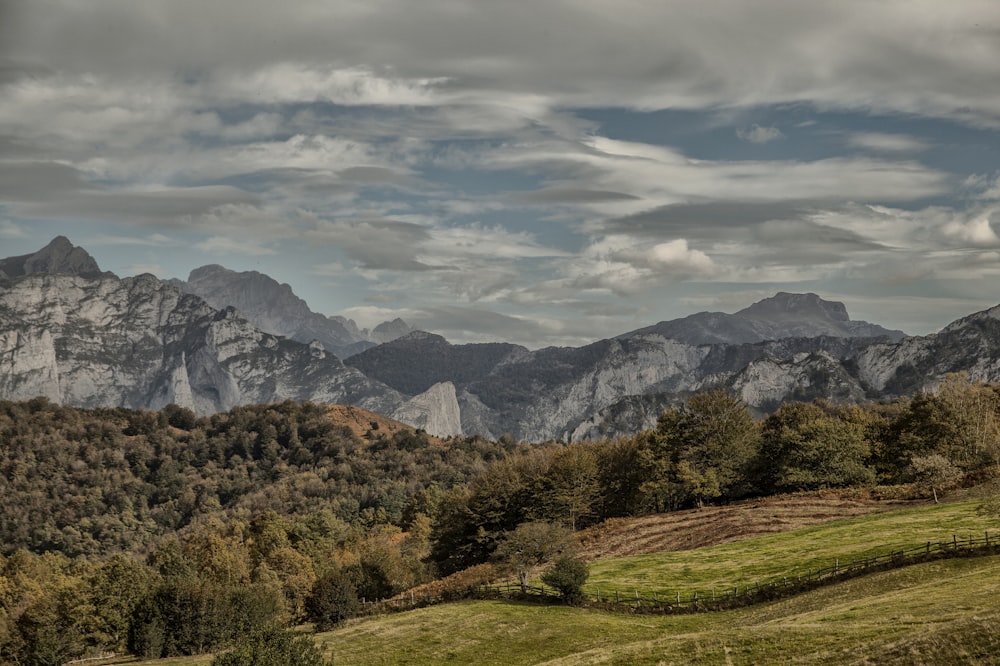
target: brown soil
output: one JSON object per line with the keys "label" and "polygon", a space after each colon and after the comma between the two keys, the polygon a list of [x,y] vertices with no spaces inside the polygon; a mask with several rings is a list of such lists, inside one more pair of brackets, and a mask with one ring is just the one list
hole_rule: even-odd
{"label": "brown soil", "polygon": [[721,544],[822,523],[843,518],[897,509],[918,503],[913,501],[875,499],[869,493],[854,490],[841,493],[832,490],[768,497],[721,506],[707,506],[703,508],[630,518],[612,519],[579,532],[583,555],[586,560],[668,551],[686,550]]}

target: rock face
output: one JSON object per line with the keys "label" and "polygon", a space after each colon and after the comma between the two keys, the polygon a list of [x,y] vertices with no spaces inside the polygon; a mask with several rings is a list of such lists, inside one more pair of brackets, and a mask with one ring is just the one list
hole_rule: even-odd
{"label": "rock face", "polygon": [[390,416],[394,419],[421,429],[434,436],[445,437],[462,434],[461,414],[454,384],[449,381],[433,385],[426,391],[414,397],[395,410]]}
{"label": "rock face", "polygon": [[234,307],[255,326],[263,331],[305,343],[318,340],[325,349],[342,359],[410,332],[411,328],[400,319],[380,324],[370,333],[365,329],[359,329],[353,320],[340,317],[328,317],[312,311],[305,302],[294,293],[289,285],[278,282],[269,276],[255,271],[236,272],[214,264],[200,267],[191,272],[187,281],[171,280],[170,283],[187,293],[197,295],[215,309]]}
{"label": "rock face", "polygon": [[236,405],[289,399],[353,403],[375,411],[390,412],[405,401],[399,393],[364,376],[318,346],[298,343],[256,329],[233,309],[216,310],[197,297],[183,293],[148,274],[130,278],[34,274],[0,282],[0,396],[14,401],[42,395],[61,403],[87,407],[114,406],[156,409],[173,402],[204,414],[228,409]]}

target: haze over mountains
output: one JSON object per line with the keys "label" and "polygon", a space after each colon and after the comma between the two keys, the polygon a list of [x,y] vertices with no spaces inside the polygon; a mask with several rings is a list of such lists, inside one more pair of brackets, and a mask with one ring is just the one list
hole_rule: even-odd
{"label": "haze over mountains", "polygon": [[976,380],[1000,380],[1000,306],[958,320],[933,336],[913,337],[869,323],[851,321],[844,306],[812,294],[780,293],[733,314],[703,313],[657,324],[581,347],[533,350],[507,343],[453,345],[439,335],[413,330],[398,319],[366,332],[347,319],[315,313],[285,285],[257,272],[237,273],[213,264],[194,270],[186,282],[145,275],[122,279],[101,270],[87,252],[60,237],[35,254],[0,260],[0,398],[16,400],[40,396],[71,405],[157,408],[172,402],[206,414],[241,404],[289,399],[352,404],[383,413],[437,435],[477,434],[495,438],[506,433],[532,442],[552,438],[571,440],[628,433],[652,425],[662,409],[697,391],[715,388],[731,389],[757,411],[768,411],[784,400],[823,397],[844,403],[908,393],[936,385],[948,372],[968,371]]}

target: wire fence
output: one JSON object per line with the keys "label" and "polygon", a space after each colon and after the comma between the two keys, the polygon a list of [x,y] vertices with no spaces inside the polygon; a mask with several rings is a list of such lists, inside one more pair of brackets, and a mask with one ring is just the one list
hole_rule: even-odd
{"label": "wire fence", "polygon": [[[782,598],[873,572],[883,571],[935,560],[1000,554],[1000,536],[986,532],[980,537],[971,536],[960,538],[955,534],[949,541],[927,542],[923,545],[901,549],[888,549],[884,552],[847,560],[836,557],[830,565],[819,568],[790,570],[770,580],[721,589],[642,593],[638,591],[604,590],[598,588],[586,589],[576,601],[580,605],[622,612],[674,614],[724,610]],[[509,582],[482,584],[465,589],[430,595],[411,592],[389,600],[362,603],[362,614],[393,613],[434,604],[470,598],[522,600],[544,602],[562,602],[559,592],[547,587],[523,586]]]}

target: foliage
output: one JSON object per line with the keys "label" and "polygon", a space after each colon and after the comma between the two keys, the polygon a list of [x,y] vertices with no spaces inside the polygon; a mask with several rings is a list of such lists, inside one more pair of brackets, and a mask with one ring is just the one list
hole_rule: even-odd
{"label": "foliage", "polygon": [[9,554],[21,546],[37,552],[55,550],[71,555],[106,555],[149,547],[160,537],[209,516],[236,513],[248,517],[271,510],[280,515],[302,515],[325,508],[347,523],[403,523],[403,510],[419,492],[436,484],[446,488],[469,481],[486,463],[506,456],[511,446],[478,438],[454,439],[446,446],[431,446],[426,435],[402,431],[389,438],[382,435],[369,442],[332,423],[324,406],[289,401],[270,405],[243,406],[203,419],[173,404],[158,412],[119,409],[83,409],[59,406],[41,398],[19,403],[0,401],[0,491],[6,506],[0,517],[0,552]]}
{"label": "foliage", "polygon": [[318,631],[325,631],[341,623],[355,614],[358,608],[358,599],[354,586],[346,576],[339,571],[333,570],[318,578],[305,604],[306,616],[309,621],[313,622]]}
{"label": "foliage", "polygon": [[718,498],[734,499],[752,491],[747,485],[747,470],[759,447],[759,426],[744,403],[724,391],[712,391],[695,395],[684,407],[669,409],[660,416],[656,432],[646,439],[645,461],[650,471],[650,478],[645,487],[661,506],[672,508],[700,504]]}
{"label": "foliage", "polygon": [[532,569],[561,556],[568,556],[574,553],[578,547],[573,532],[559,525],[542,521],[536,521],[522,524],[506,535],[496,549],[495,556],[504,568],[517,574],[522,591],[525,591],[528,576]]}
{"label": "foliage", "polygon": [[576,603],[582,596],[583,587],[589,575],[588,565],[581,559],[568,556],[561,556],[555,560],[551,568],[542,574],[541,581],[557,590],[567,603]]}
{"label": "foliage", "polygon": [[835,411],[831,412],[825,405],[814,403],[786,403],[764,421],[760,456],[758,460],[758,490],[778,492],[858,485],[872,485],[875,479],[874,470],[867,465],[872,450],[864,427],[855,421],[843,418]]}
{"label": "foliage", "polygon": [[962,476],[962,472],[950,460],[937,453],[924,456],[914,456],[911,461],[912,475],[917,486],[925,491],[929,490],[933,496],[935,503],[939,502],[937,494],[939,490],[944,491],[956,485]]}
{"label": "foliage", "polygon": [[211,666],[330,666],[334,662],[325,658],[313,639],[306,635],[297,635],[290,631],[271,626],[266,626],[251,631],[241,636],[237,641],[233,649],[218,655],[211,661]]}

